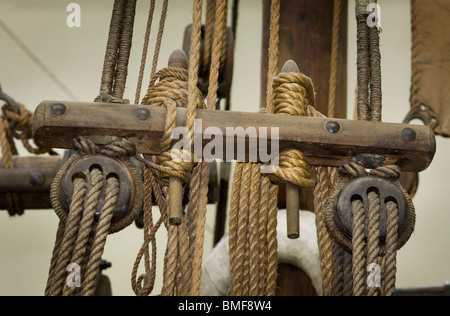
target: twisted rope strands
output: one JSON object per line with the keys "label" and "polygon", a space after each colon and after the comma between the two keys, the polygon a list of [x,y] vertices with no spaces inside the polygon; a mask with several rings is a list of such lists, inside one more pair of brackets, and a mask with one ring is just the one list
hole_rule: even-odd
{"label": "twisted rope strands", "polygon": [[370,67],[369,60],[369,54],[368,50],[369,46],[369,32],[367,24],[367,15],[365,14],[357,17],[357,50],[358,48],[357,57],[357,77],[358,85],[357,89],[358,93],[357,96],[358,120],[370,120],[371,116],[370,114],[369,97],[369,81],[370,83],[369,72]]}
{"label": "twisted rope strands", "polygon": [[249,246],[248,255],[250,263],[249,264],[249,290],[248,295],[253,296],[258,296],[260,273],[259,268],[258,229],[260,211],[259,207],[260,193],[259,189],[261,181],[260,164],[252,164],[251,181],[251,187],[249,203],[250,214],[249,215]]}
{"label": "twisted rope strands", "polygon": [[[57,231],[55,241],[55,245],[52,254],[48,276],[48,280],[49,280],[53,279],[56,271],[56,266],[58,262],[58,255],[61,245],[64,234],[65,226],[65,221],[60,220],[59,223]],[[46,287],[44,292],[46,296],[49,296],[48,292],[51,285],[51,283],[47,281]]]}
{"label": "twisted rope strands", "polygon": [[323,295],[329,297],[331,288],[332,271],[331,267],[332,263],[332,241],[325,224],[325,212],[327,199],[331,192],[331,188],[329,184],[329,180],[328,168],[324,167],[317,167],[317,183],[314,192],[314,200],[316,219],[317,232],[318,238],[319,254],[321,266]]}
{"label": "twisted rope strands", "polygon": [[268,269],[268,265],[267,261],[268,255],[268,244],[267,227],[269,208],[269,201],[270,187],[271,185],[269,177],[263,176],[260,183],[260,189],[259,212],[259,220],[257,228],[258,230],[257,236],[258,238],[258,251],[259,257],[257,262],[259,266],[258,270],[259,272],[259,284],[258,295],[264,295],[266,287],[266,277]]}
{"label": "twisted rope strands", "polygon": [[156,73],[157,66],[160,52],[165,25],[167,14],[169,1],[168,0],[164,0],[164,1],[161,14],[160,21],[155,48],[153,57],[151,73],[150,79],[151,83],[154,80]]}
{"label": "twisted rope strands", "polygon": [[273,91],[272,82],[273,78],[277,75],[278,71],[279,49],[279,32],[280,10],[280,0],[272,0],[271,7],[271,20],[269,48],[269,61],[267,79],[268,79],[267,86],[267,98],[266,113],[274,113],[273,104]]}
{"label": "twisted rope strands", "polygon": [[202,161],[197,168],[199,168],[200,175],[199,179],[200,183],[198,195],[197,208],[196,216],[194,217],[195,223],[195,236],[192,242],[193,247],[192,266],[192,282],[191,295],[196,296],[200,295],[200,290],[202,270],[202,262],[204,238],[205,227],[207,206],[207,201],[208,187],[210,168],[210,164]]}
{"label": "twisted rope strands", "polygon": [[237,273],[237,261],[232,258],[236,258],[237,252],[238,231],[239,215],[239,200],[240,186],[244,164],[237,163],[235,169],[233,179],[231,196],[229,218],[229,247],[230,269],[230,284],[229,288],[228,295],[234,295],[234,290],[237,285],[237,280],[235,277]]}
{"label": "twisted rope strands", "polygon": [[139,104],[144,74],[148,51],[150,34],[151,32],[151,28],[153,20],[155,5],[156,0],[151,0],[150,5],[147,22],[146,30],[144,38],[144,41],[142,54],[140,68],[138,78],[137,87],[135,95],[135,99],[134,104]]}
{"label": "twisted rope strands", "polygon": [[[151,184],[152,170],[145,166],[144,173],[144,182],[145,192],[143,212],[144,212],[144,241],[138,253],[133,266],[131,281],[133,291],[138,296],[148,296],[153,289],[155,280],[156,270],[156,257],[157,253],[155,235],[159,227],[162,223],[162,218],[153,226],[152,201],[152,182]],[[144,257],[145,274],[140,275],[137,279],[137,272],[143,255]],[[151,243],[152,248],[151,259],[153,264],[150,263],[149,247]]]}
{"label": "twisted rope strands", "polygon": [[84,286],[81,293],[82,296],[91,296],[95,289],[95,284],[98,276],[100,263],[101,263],[101,257],[103,253],[112,219],[118,198],[120,183],[118,179],[114,177],[110,177],[106,181],[105,202],[100,213],[99,221],[95,233],[94,240],[87,265],[87,269],[84,278]]}
{"label": "twisted rope strands", "polygon": [[387,225],[386,244],[386,248],[385,267],[383,289],[384,295],[389,296],[395,296],[395,287],[397,267],[396,268],[397,259],[396,259],[398,244],[397,245],[398,235],[398,216],[399,212],[397,204],[393,201],[389,201],[386,205],[387,213]]}
{"label": "twisted rope strands", "polygon": [[[95,168],[91,170],[89,182],[90,186],[87,192],[86,200],[81,221],[79,225],[78,234],[75,243],[75,248],[72,255],[71,263],[75,263],[81,266],[85,257],[87,245],[90,237],[92,225],[94,221],[94,217],[103,187],[103,176],[101,170]],[[70,296],[75,295],[78,290],[76,287],[69,287],[65,286],[63,292],[63,296]]]}
{"label": "twisted rope strands", "polygon": [[104,62],[101,84],[100,91],[102,93],[111,94],[113,89],[113,84],[115,72],[117,61],[117,53],[119,49],[120,35],[122,32],[123,25],[122,22],[126,4],[127,0],[115,0],[111,20],[110,28]]}
{"label": "twisted rope strands", "polygon": [[193,143],[194,127],[194,121],[196,116],[197,100],[195,92],[198,88],[197,87],[199,77],[198,73],[200,65],[201,36],[201,26],[202,8],[203,0],[194,0],[193,5],[193,19],[190,51],[189,58],[189,68],[188,91],[188,98],[186,120],[186,126],[188,133],[187,138],[191,145]]}
{"label": "twisted rope strands", "polygon": [[[268,260],[267,258],[268,266],[268,271],[266,281],[267,283],[265,296],[274,296],[276,291],[277,269],[278,258],[277,253],[277,215],[278,211],[277,204],[277,199],[273,198],[268,201],[270,201],[268,216],[268,224],[267,222],[268,230],[267,236],[268,244]],[[270,184],[269,193],[270,197],[277,197],[279,189],[277,185]]]}
{"label": "twisted rope strands", "polygon": [[[379,264],[379,258],[380,230],[380,198],[377,192],[370,192],[368,195],[369,203],[368,217],[369,215],[368,231],[367,256],[367,264]],[[378,288],[374,287],[369,287],[368,292],[368,296],[378,296]]]}
{"label": "twisted rope strands", "polygon": [[215,19],[216,7],[216,0],[207,0],[206,13],[206,17],[204,35],[204,45],[203,54],[202,69],[202,73],[207,73],[208,69],[208,65],[210,64],[211,53],[212,33],[212,27],[214,23]]}
{"label": "twisted rope strands", "polygon": [[221,69],[222,71],[225,67],[227,55],[228,35],[227,29],[228,9],[228,0],[225,0],[224,17],[224,23],[222,23],[222,35],[221,46],[220,61]]}
{"label": "twisted rope strands", "polygon": [[248,271],[248,267],[247,252],[249,215],[249,210],[248,201],[250,193],[251,177],[251,164],[245,164],[242,171],[242,177],[239,196],[239,217],[237,237],[237,252],[234,258],[236,265],[235,275],[236,281],[236,287],[234,295],[239,296],[243,296],[248,290]]}
{"label": "twisted rope strands", "polygon": [[382,88],[381,65],[380,40],[378,27],[373,26],[369,30],[369,47],[370,69],[370,103],[371,119],[372,121],[381,122],[382,118]]}
{"label": "twisted rope strands", "polygon": [[[175,295],[175,281],[177,265],[178,243],[178,227],[171,225],[167,223],[166,225],[168,232],[168,238],[165,257],[164,262],[163,282],[163,286],[161,296],[171,296]],[[169,197],[166,193],[166,201]],[[167,206],[165,213],[168,214]]]}
{"label": "twisted rope strands", "polygon": [[333,266],[332,272],[331,289],[331,296],[342,296],[343,294],[344,271],[345,251],[335,242],[333,242],[332,256]]}
{"label": "twisted rope strands", "polygon": [[[3,168],[11,170],[15,168],[13,160],[13,154],[15,150],[15,147],[10,134],[9,123],[0,118],[0,143],[2,155],[2,160]],[[6,196],[7,207],[9,215],[12,216],[16,214],[21,215],[24,211],[20,205],[19,195],[16,193],[7,193]]]}
{"label": "twisted rope strands", "polygon": [[[192,180],[199,182],[198,199],[193,201],[197,209],[196,215],[193,219],[192,223],[194,227],[194,233],[192,243],[193,248],[192,265],[192,280],[191,295],[199,296],[200,290],[202,267],[202,263],[204,236],[206,218],[208,186],[210,170],[210,164],[202,161],[197,168],[200,176]],[[218,81],[220,65],[220,50],[223,39],[223,30],[226,25],[226,4],[227,0],[217,0],[215,23],[215,28],[213,42],[208,93],[207,102],[207,108],[214,111],[217,98]]]}
{"label": "twisted rope strands", "polygon": [[353,256],[353,296],[363,296],[365,292],[365,284],[366,280],[365,276],[366,266],[365,255],[364,232],[365,213],[363,204],[361,200],[356,200],[352,203],[353,225],[353,236],[352,240]]}
{"label": "twisted rope strands", "polygon": [[165,254],[164,266],[163,277],[164,281],[161,293],[162,296],[174,296],[175,292],[175,274],[176,268],[177,246],[178,241],[177,238],[177,227],[172,225],[168,225],[168,241]]}
{"label": "twisted rope strands", "polygon": [[339,47],[340,24],[341,8],[341,0],[334,0],[333,20],[332,35],[332,42],[330,74],[329,88],[328,109],[328,117],[335,117],[336,113],[336,102],[337,80],[338,69]]}
{"label": "twisted rope strands", "polygon": [[343,290],[343,296],[352,296],[353,292],[353,285],[352,264],[352,256],[351,254],[344,251],[344,260],[343,267],[344,271]]}
{"label": "twisted rope strands", "polygon": [[65,280],[64,276],[71,257],[73,248],[77,235],[79,222],[80,222],[83,210],[83,205],[86,193],[86,180],[82,178],[76,178],[74,181],[74,192],[64,233],[59,250],[57,263],[55,267],[53,276],[49,278],[47,287],[49,291],[45,292],[47,296],[57,296],[62,294],[63,286]]}
{"label": "twisted rope strands", "polygon": [[[182,225],[178,226],[178,242],[179,246],[178,253],[179,251],[178,257],[179,255],[178,263],[179,267],[178,268],[180,280],[177,286],[177,295],[183,296],[192,295],[199,295],[199,293],[191,294],[193,286],[194,281],[193,274],[194,271],[192,262],[194,259],[191,255],[191,250],[193,246],[189,237],[189,227],[190,223],[185,220]],[[201,252],[203,249],[201,246]],[[193,255],[197,255],[196,253]]]}
{"label": "twisted rope strands", "polygon": [[112,96],[117,98],[122,99],[124,94],[127,76],[128,74],[128,65],[132,43],[134,21],[136,8],[136,0],[126,0],[126,5],[123,22],[123,26],[117,59],[116,72],[114,79],[114,83],[113,87]]}
{"label": "twisted rope strands", "polygon": [[209,81],[208,95],[207,100],[207,108],[211,110],[215,109],[216,105],[219,74],[219,71],[221,66],[222,46],[222,42],[225,41],[224,39],[226,24],[226,18],[227,0],[217,0],[216,15],[215,20],[214,35],[211,61]]}

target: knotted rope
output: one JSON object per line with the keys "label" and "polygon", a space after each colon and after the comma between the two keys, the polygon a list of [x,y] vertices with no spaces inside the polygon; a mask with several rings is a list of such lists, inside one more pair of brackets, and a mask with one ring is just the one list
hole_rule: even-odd
{"label": "knotted rope", "polygon": [[[74,148],[76,152],[64,165],[55,177],[51,189],[51,202],[60,220],[53,253],[45,295],[49,296],[70,295],[77,295],[90,296],[94,292],[102,255],[108,234],[112,234],[121,230],[132,223],[141,211],[143,198],[143,190],[140,178],[130,159],[136,153],[134,145],[124,140],[111,143],[102,149],[89,140],[80,137],[74,140]],[[60,199],[61,181],[70,166],[79,159],[91,155],[102,155],[119,159],[132,173],[135,186],[135,195],[129,210],[124,216],[112,222],[120,187],[120,180],[114,176],[107,177],[100,167],[94,166],[84,174],[75,174],[73,181],[73,193],[69,210],[65,210]],[[76,277],[80,278],[82,284],[74,285],[69,282],[73,272],[70,267],[79,267]],[[103,203],[99,216],[97,214],[103,190],[104,194]]]}

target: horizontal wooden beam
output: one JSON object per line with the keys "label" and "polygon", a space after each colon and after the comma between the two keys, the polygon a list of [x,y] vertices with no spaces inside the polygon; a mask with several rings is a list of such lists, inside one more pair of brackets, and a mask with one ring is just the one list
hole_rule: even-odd
{"label": "horizontal wooden beam", "polygon": [[[303,152],[308,162],[313,165],[337,167],[349,162],[355,157],[362,154],[385,155],[387,164],[397,164],[404,171],[419,172],[425,170],[431,163],[436,150],[436,143],[434,133],[429,127],[403,124],[372,122],[277,115],[220,111],[197,110],[197,118],[201,123],[196,130],[195,137],[202,139],[204,147],[213,139],[224,146],[222,159],[228,158],[224,154],[232,150],[235,159],[240,154],[245,154],[247,159],[260,148],[248,147],[255,139],[271,148],[271,138],[275,140],[273,131],[278,130],[279,152],[289,149],[297,149]],[[47,147],[71,149],[73,138],[78,136],[93,137],[100,139],[104,136],[124,137],[136,144],[138,152],[145,154],[161,154],[161,140],[165,130],[166,112],[165,107],[95,103],[44,101],[36,108],[33,129],[36,144]],[[177,127],[185,127],[186,109],[178,108]],[[245,148],[226,148],[227,141],[233,140],[235,145],[241,141],[245,142]],[[238,128],[249,131],[253,130],[256,134],[235,133]]]}
{"label": "horizontal wooden beam", "polygon": [[44,157],[39,156],[25,157],[13,156],[13,161],[16,169],[4,169],[0,162],[0,210],[7,210],[6,193],[17,193],[19,198],[20,205],[25,209],[31,209],[35,210],[42,209],[51,209],[52,205],[50,199],[50,188],[54,178],[63,163],[64,158],[56,156]]}
{"label": "horizontal wooden beam", "polygon": [[42,157],[25,157],[13,156],[13,162],[16,169],[4,169],[0,161],[0,193],[9,193],[13,192],[20,193],[45,192],[49,192],[52,181],[63,163],[63,158],[58,156]]}

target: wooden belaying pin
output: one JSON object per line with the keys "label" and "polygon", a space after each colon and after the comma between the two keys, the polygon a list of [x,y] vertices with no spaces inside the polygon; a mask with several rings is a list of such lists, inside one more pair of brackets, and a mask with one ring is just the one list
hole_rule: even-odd
{"label": "wooden belaying pin", "polygon": [[300,189],[298,186],[291,183],[286,183],[286,205],[287,227],[287,234],[289,239],[298,239],[300,236],[300,218],[299,214],[300,204]]}
{"label": "wooden belaying pin", "polygon": [[[300,218],[299,214],[300,208],[300,189],[297,185],[287,182],[286,185],[286,199],[287,233],[287,237],[290,239],[298,239],[300,236]],[[282,69],[281,73],[301,73],[296,63],[292,60],[288,60],[284,65]]]}
{"label": "wooden belaying pin", "polygon": [[182,224],[183,208],[182,202],[183,200],[183,184],[181,179],[176,177],[170,177],[169,182],[169,190],[168,194],[169,202],[168,200],[169,212],[169,223],[172,225],[177,226]]}
{"label": "wooden belaying pin", "polygon": [[[181,178],[175,177],[170,177],[169,180],[168,205],[169,207],[169,224],[177,226],[182,224],[183,212],[183,182]],[[168,65],[170,67],[188,69],[188,60],[186,55],[181,49],[177,49],[170,55]]]}

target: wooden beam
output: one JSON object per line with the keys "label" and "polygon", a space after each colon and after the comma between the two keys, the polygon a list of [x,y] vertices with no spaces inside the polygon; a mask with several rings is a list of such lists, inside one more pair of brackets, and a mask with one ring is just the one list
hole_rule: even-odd
{"label": "wooden beam", "polygon": [[[243,153],[249,160],[249,155],[258,152],[260,143],[267,142],[267,147],[271,149],[271,133],[278,131],[279,152],[291,149],[298,149],[303,152],[308,162],[313,165],[337,167],[349,162],[356,156],[362,154],[384,155],[388,164],[397,164],[405,171],[421,172],[431,164],[436,148],[434,132],[428,127],[403,124],[358,121],[250,113],[198,110],[197,118],[201,124],[195,131],[195,138],[203,138],[203,147],[213,139],[223,145],[223,155],[217,158],[226,159],[227,150],[232,152],[234,160]],[[78,136],[113,136],[124,137],[136,144],[138,152],[145,154],[161,154],[160,144],[164,132],[166,115],[166,107],[152,106],[124,105],[101,103],[93,103],[46,101],[39,105],[35,112],[35,120],[33,126],[35,140],[38,145],[53,148],[72,149],[72,140]],[[186,109],[178,108],[177,127],[184,127],[186,118]],[[245,148],[226,148],[227,140],[237,144],[241,141],[245,143]],[[256,133],[252,136],[244,133],[235,133],[238,128]],[[63,104],[64,111],[57,110]],[[256,141],[256,146],[249,148]],[[267,132],[267,136],[259,131]]]}
{"label": "wooden beam", "polygon": [[49,192],[52,181],[58,171],[62,165],[63,161],[61,157],[56,156],[46,157],[22,157],[14,156],[13,161],[16,169],[4,169],[0,161],[0,193],[8,193],[15,192],[19,193],[32,192]]}
{"label": "wooden beam", "polygon": [[50,190],[51,184],[57,172],[63,164],[64,158],[56,156],[44,157],[22,157],[14,156],[13,158],[15,169],[11,170],[5,168],[4,170],[0,162],[0,210],[7,210],[6,197],[6,193],[18,193],[20,204],[24,209],[51,209],[52,205],[50,199]]}

